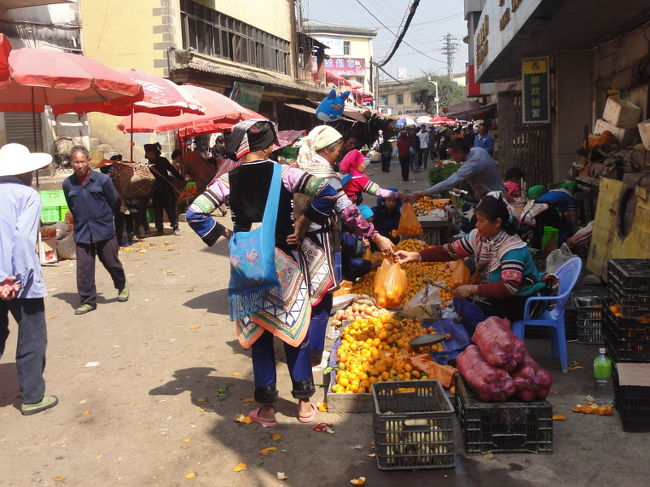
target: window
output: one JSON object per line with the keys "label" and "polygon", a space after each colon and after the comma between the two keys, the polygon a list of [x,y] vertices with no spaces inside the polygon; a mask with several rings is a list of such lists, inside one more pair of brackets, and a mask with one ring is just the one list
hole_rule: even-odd
{"label": "window", "polygon": [[351,53],[350,45],[350,41],[345,41],[344,39],[343,44],[343,54],[346,55],[350,55]]}
{"label": "window", "polygon": [[381,95],[380,100],[381,105],[385,107],[388,106],[388,95]]}
{"label": "window", "polygon": [[404,103],[404,94],[397,94],[396,97],[396,104],[399,105],[403,105]]}
{"label": "window", "polygon": [[289,42],[245,23],[199,4],[191,0],[181,0],[181,25],[184,49],[193,48],[202,54],[229,59],[235,62],[249,65],[289,75]]}
{"label": "window", "polygon": [[418,104],[417,99],[417,94],[416,92],[412,92],[410,93],[411,99],[411,103],[412,105],[416,105]]}

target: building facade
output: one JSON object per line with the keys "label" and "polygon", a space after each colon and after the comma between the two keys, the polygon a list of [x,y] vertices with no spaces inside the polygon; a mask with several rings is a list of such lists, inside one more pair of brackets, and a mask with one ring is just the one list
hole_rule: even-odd
{"label": "building facade", "polygon": [[417,80],[403,80],[399,81],[379,81],[379,96],[378,101],[380,112],[394,116],[408,115],[416,118],[422,115],[427,115],[425,109],[421,104],[417,102],[417,96],[415,90]]}
{"label": "building facade", "polygon": [[362,84],[367,91],[373,92],[371,73],[371,64],[373,57],[373,50],[372,43],[377,34],[377,30],[330,23],[317,22],[312,20],[302,22],[303,31],[328,47],[324,52],[328,57],[325,61],[325,70],[331,73]]}
{"label": "building facade", "polygon": [[608,94],[615,90],[618,96],[642,108],[644,118],[648,118],[648,76],[643,74],[642,64],[649,54],[647,37],[650,27],[650,10],[647,3],[634,0],[621,0],[614,5],[583,0],[465,0],[465,14],[468,21],[468,40],[471,64],[474,72],[473,80],[468,80],[468,87],[476,81],[481,91],[484,85],[494,83],[497,102],[497,114],[499,158],[504,170],[513,165],[525,166],[530,183],[545,183],[562,180],[576,157],[575,152],[602,113]]}

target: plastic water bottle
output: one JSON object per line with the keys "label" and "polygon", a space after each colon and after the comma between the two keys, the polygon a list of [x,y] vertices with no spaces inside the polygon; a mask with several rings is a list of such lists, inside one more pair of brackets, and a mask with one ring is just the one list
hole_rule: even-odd
{"label": "plastic water bottle", "polygon": [[607,357],[605,348],[599,348],[599,354],[594,360],[594,375],[595,381],[593,397],[595,402],[599,405],[613,405],[612,370],[612,363],[611,358]]}

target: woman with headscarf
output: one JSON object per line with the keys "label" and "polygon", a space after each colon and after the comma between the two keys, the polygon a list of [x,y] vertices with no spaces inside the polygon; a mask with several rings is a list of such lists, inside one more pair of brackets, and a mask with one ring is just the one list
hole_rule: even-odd
{"label": "woman with headscarf", "polygon": [[[302,228],[313,222],[325,223],[336,201],[336,191],[324,181],[294,167],[280,165],[269,159],[277,136],[274,125],[270,121],[251,119],[235,125],[226,147],[229,157],[238,163],[228,166],[228,183],[218,174],[205,192],[194,200],[186,215],[191,228],[209,245],[213,245],[220,236],[230,237],[232,232],[211,218],[211,214],[223,201],[230,205],[234,227],[235,243],[230,246],[231,277],[228,291],[229,295],[231,318],[236,322],[239,342],[245,348],[251,348],[255,386],[255,398],[262,406],[248,413],[253,420],[267,427],[277,426],[273,404],[278,400],[273,337],[277,336],[283,341],[292,384],[292,396],[298,400],[297,416],[300,422],[307,423],[313,421],[316,409],[309,399],[315,392],[307,337],[310,309],[306,272],[293,252]],[[267,223],[275,218],[274,238],[268,245],[252,246],[243,256],[238,244],[246,239],[246,232],[259,227],[264,217]],[[261,286],[256,274],[246,275],[245,265],[255,271],[257,264],[262,265],[269,245],[275,264],[273,278],[279,279],[279,286]],[[293,193],[302,193],[313,198],[303,217],[293,225],[291,206]]]}
{"label": "woman with headscarf", "polygon": [[[388,252],[393,248],[391,242],[379,234],[374,227],[362,215],[358,209],[342,190],[340,176],[334,169],[342,147],[342,135],[331,126],[322,125],[315,128],[302,140],[296,164],[301,169],[308,173],[325,180],[337,191],[334,213],[324,225],[312,223],[308,229],[301,247],[303,256],[307,256],[305,266],[309,268],[312,309],[309,337],[312,360],[314,364],[320,363],[323,352],[326,328],[332,305],[332,292],[338,285],[336,267],[340,262],[336,262],[336,255],[340,250],[340,219],[357,235],[373,241],[381,251]],[[295,198],[295,211],[298,216],[305,205],[304,199]]]}
{"label": "woman with headscarf", "polygon": [[357,150],[352,150],[346,154],[341,161],[340,166],[342,172],[348,173],[348,176],[343,178],[343,190],[350,200],[356,204],[361,204],[363,192],[379,197],[388,198],[397,198],[400,196],[398,192],[383,189],[378,185],[369,179],[369,177],[364,173],[366,166],[364,154]]}
{"label": "woman with headscarf", "polygon": [[[506,317],[512,322],[522,320],[526,298],[538,293],[545,285],[527,246],[515,232],[516,221],[501,192],[490,192],[483,197],[476,207],[476,215],[477,219],[475,227],[467,236],[449,244],[436,246],[417,252],[398,251],[396,255],[400,263],[415,262],[441,262],[472,257],[476,273],[478,273],[478,284],[461,285],[454,290],[454,304],[470,332],[481,321],[490,316]],[[481,302],[469,303],[466,299],[474,296],[482,297]]]}
{"label": "woman with headscarf", "polygon": [[183,177],[167,158],[162,157],[161,152],[161,147],[159,143],[144,144],[145,156],[149,163],[149,169],[155,179],[153,194],[154,217],[157,235],[163,235],[163,210],[166,211],[174,234],[179,235],[178,215],[176,209],[176,204],[178,191],[173,184],[172,179],[183,181]]}

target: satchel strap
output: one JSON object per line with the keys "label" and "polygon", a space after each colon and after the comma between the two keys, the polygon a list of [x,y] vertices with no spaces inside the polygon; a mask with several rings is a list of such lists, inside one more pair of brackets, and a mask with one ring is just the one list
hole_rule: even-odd
{"label": "satchel strap", "polygon": [[263,225],[268,225],[275,233],[275,226],[276,226],[280,195],[282,181],[281,180],[281,167],[279,163],[274,163],[273,172],[263,215],[262,220]]}

